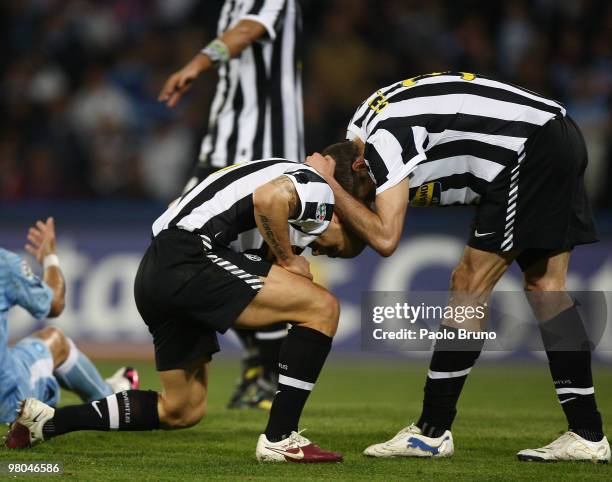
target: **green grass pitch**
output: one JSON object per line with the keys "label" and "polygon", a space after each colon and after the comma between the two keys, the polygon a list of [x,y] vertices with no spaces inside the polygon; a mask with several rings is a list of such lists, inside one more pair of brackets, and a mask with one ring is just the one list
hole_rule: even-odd
{"label": "green grass pitch", "polygon": [[[500,480],[612,480],[612,467],[587,463],[542,464],[517,462],[514,453],[524,448],[541,446],[555,438],[564,428],[565,422],[550,381],[545,362],[532,362],[528,365],[482,364],[474,369],[468,380],[461,400],[454,430],[456,453],[452,459],[432,460],[399,459],[387,460],[367,459],[360,454],[367,445],[385,440],[418,416],[426,367],[425,363],[404,360],[370,361],[355,359],[332,359],[325,368],[302,417],[302,428],[308,429],[305,434],[318,444],[345,453],[345,462],[331,465],[258,464],[254,457],[255,442],[268,417],[262,412],[226,410],[225,406],[237,374],[238,361],[220,358],[212,365],[208,414],[198,426],[192,429],[172,432],[128,433],[80,432],[61,437],[27,451],[15,452],[0,448],[0,460],[21,461],[62,461],[66,476],[72,480],[301,480],[346,480],[391,481],[400,479],[453,481]],[[612,371],[606,365],[595,369],[598,402],[606,423],[607,432],[612,433]],[[137,363],[145,388],[158,388],[158,380],[151,364]],[[101,362],[102,373],[111,373],[118,365]],[[66,393],[62,403],[75,403],[77,399]]]}

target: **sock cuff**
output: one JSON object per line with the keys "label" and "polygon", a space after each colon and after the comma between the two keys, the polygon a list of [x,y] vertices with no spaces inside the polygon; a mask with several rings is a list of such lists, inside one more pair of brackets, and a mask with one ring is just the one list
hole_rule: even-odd
{"label": "sock cuff", "polygon": [[594,349],[594,345],[590,339],[578,308],[578,304],[576,301],[572,306],[562,311],[552,318],[539,324],[541,334],[544,347],[547,351],[590,351]]}
{"label": "sock cuff", "polygon": [[[451,377],[458,376],[462,376],[467,375],[475,363],[480,354],[480,351],[441,351],[435,350],[432,356],[429,368],[430,372],[446,372],[456,374]],[[452,376],[446,377],[439,376],[441,377],[429,377],[432,378],[449,378]]]}
{"label": "sock cuff", "polygon": [[145,391],[144,404],[149,408],[146,412],[150,414],[149,425],[155,429],[159,428],[160,423],[159,418],[158,407],[157,409],[159,394],[155,391],[149,390]]}
{"label": "sock cuff", "polygon": [[159,416],[157,407],[158,397],[158,393],[154,391],[132,390],[126,390],[107,397],[109,412],[110,428],[113,429],[138,431],[145,430],[151,430],[159,428]]}
{"label": "sock cuff", "polygon": [[150,430],[159,428],[159,415],[157,406],[159,394],[155,391],[149,390],[145,391],[139,390],[130,390],[126,392],[128,396],[127,398],[132,400],[137,399],[140,403],[141,424],[132,427],[138,430]]}
{"label": "sock cuff", "polygon": [[290,336],[295,336],[308,341],[327,346],[331,346],[333,338],[326,335],[314,329],[298,325],[291,328],[289,332]]}
{"label": "sock cuff", "polygon": [[259,331],[255,332],[255,339],[258,341],[265,341],[285,339],[288,334],[288,331],[286,327],[282,327],[274,331]]}
{"label": "sock cuff", "polygon": [[71,338],[66,337],[69,346],[69,350],[68,355],[65,361],[54,370],[57,375],[64,376],[68,374],[77,363],[79,355],[79,350]]}

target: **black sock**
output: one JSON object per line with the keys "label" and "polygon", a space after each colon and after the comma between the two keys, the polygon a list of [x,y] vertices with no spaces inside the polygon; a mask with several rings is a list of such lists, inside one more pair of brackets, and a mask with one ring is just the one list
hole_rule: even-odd
{"label": "black sock", "polygon": [[540,325],[541,332],[549,363],[550,370],[557,395],[568,422],[568,429],[586,439],[592,441],[600,441],[603,437],[603,431],[601,415],[597,408],[595,398],[591,367],[591,345],[576,304],[560,313],[556,316]]}
{"label": "black sock", "polygon": [[312,329],[300,326],[295,326],[290,330],[281,349],[279,357],[279,372],[278,391],[274,399],[265,433],[269,441],[273,442],[281,440],[289,436],[292,431],[297,431],[302,410],[323,366],[331,347],[332,338]]}
{"label": "black sock", "polygon": [[549,366],[559,401],[568,421],[568,430],[573,431],[587,440],[598,441],[603,438],[603,431],[601,415],[597,408],[594,391],[591,368],[591,353],[587,351],[571,352],[547,351]]}
{"label": "black sock", "polygon": [[239,339],[246,350],[249,350],[255,348],[255,330],[235,328],[234,330]]}
{"label": "black sock", "polygon": [[255,332],[255,344],[258,349],[263,370],[263,375],[266,380],[276,383],[278,375],[278,365],[280,350],[288,334],[287,323],[277,323],[266,328]]}
{"label": "black sock", "polygon": [[457,340],[458,329],[453,327],[441,327],[440,331],[444,331],[455,334],[455,339],[451,340],[444,339],[437,342],[432,357],[424,390],[424,397],[422,413],[416,424],[425,436],[437,438],[450,429],[456,415],[456,406],[467,376],[479,356],[484,342],[480,340]]}
{"label": "black sock", "polygon": [[[589,351],[593,349],[593,345],[587,333],[580,314],[577,308],[578,304],[574,304],[573,306],[561,312],[551,319],[539,324],[543,342],[546,351],[564,351],[568,352],[579,351]],[[550,300],[556,300],[553,296]]]}
{"label": "black sock", "polygon": [[117,393],[100,400],[80,405],[69,406],[56,409],[53,418],[45,423],[43,427],[43,432],[45,439],[75,431],[86,430],[93,430],[106,431],[110,430],[133,431],[153,430],[159,428],[159,418],[157,409],[158,393],[153,391],[131,390]]}
{"label": "black sock", "polygon": [[254,330],[236,328],[234,331],[243,345],[244,353],[242,360],[242,380],[253,380],[259,377],[262,373],[262,362],[259,350],[256,344],[255,334]]}

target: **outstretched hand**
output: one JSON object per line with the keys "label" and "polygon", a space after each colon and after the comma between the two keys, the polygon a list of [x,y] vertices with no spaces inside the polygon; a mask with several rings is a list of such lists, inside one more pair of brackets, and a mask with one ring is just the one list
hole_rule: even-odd
{"label": "outstretched hand", "polygon": [[56,250],[56,241],[54,221],[54,217],[50,217],[44,222],[40,220],[36,222],[36,224],[29,229],[27,237],[28,242],[25,246],[26,251],[35,257],[40,264],[42,264],[45,257],[50,254],[55,254]]}
{"label": "outstretched hand", "polygon": [[210,61],[206,55],[198,54],[186,65],[181,69],[170,76],[166,81],[158,96],[158,101],[166,103],[167,107],[171,108],[176,106],[181,97],[188,91],[192,83],[202,71],[207,69],[210,65]]}
{"label": "outstretched hand", "polygon": [[184,93],[188,91],[193,81],[197,76],[195,72],[190,70],[182,69],[169,77],[166,82],[158,97],[159,102],[166,102],[167,107],[174,108]]}
{"label": "outstretched hand", "polygon": [[313,168],[326,179],[333,178],[336,163],[334,159],[329,155],[325,156],[317,152],[316,152],[311,155],[306,157],[306,164]]}

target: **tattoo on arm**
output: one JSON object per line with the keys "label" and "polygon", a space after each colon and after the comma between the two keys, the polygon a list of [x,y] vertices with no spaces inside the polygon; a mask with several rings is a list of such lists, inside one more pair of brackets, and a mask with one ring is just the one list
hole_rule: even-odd
{"label": "tattoo on arm", "polygon": [[300,199],[298,194],[292,181],[285,176],[281,176],[274,179],[270,182],[282,190],[283,193],[287,196],[289,204],[289,218],[294,219],[300,214],[301,206]]}
{"label": "tattoo on arm", "polygon": [[278,257],[284,261],[290,258],[289,257],[288,253],[286,253],[276,237],[270,225],[270,221],[268,217],[262,214],[258,214],[262,227],[263,227],[266,240],[272,250]]}

